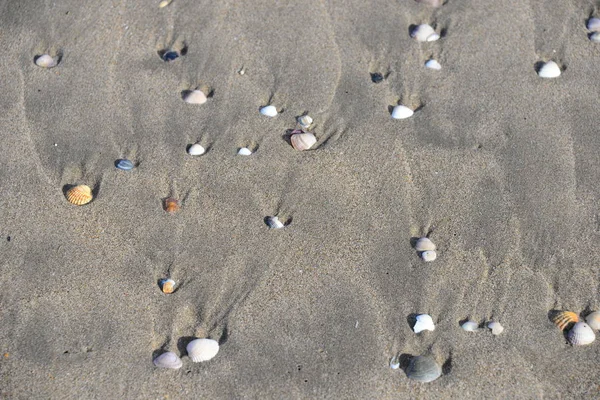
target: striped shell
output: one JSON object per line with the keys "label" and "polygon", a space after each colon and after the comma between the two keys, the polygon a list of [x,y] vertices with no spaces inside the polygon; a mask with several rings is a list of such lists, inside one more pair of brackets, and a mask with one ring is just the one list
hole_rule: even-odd
{"label": "striped shell", "polygon": [[67,200],[71,203],[79,206],[84,205],[92,201],[93,197],[91,188],[86,185],[79,185],[69,189],[66,194]]}
{"label": "striped shell", "polygon": [[579,322],[579,318],[577,314],[573,312],[569,311],[560,311],[551,317],[551,321],[557,325],[561,330],[565,330],[568,326]]}
{"label": "striped shell", "polygon": [[193,340],[187,345],[186,349],[189,356],[193,362],[202,362],[207,361],[215,357],[219,350],[219,345],[216,340],[203,338],[204,339],[197,339]]}
{"label": "striped shell", "polygon": [[595,334],[590,326],[584,322],[577,322],[571,329],[568,333],[568,338],[569,342],[573,345],[584,345],[591,344],[595,339]]}
{"label": "striped shell", "polygon": [[317,141],[316,137],[312,133],[299,131],[293,131],[290,140],[292,145],[296,150],[301,151],[307,150],[311,148]]}
{"label": "striped shell", "polygon": [[169,213],[173,213],[177,212],[180,208],[178,200],[173,198],[167,198],[164,202],[164,207],[165,211]]}

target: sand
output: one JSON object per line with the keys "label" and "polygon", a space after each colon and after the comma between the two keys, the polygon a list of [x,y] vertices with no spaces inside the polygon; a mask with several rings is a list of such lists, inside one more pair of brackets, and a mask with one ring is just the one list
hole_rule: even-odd
{"label": "sand", "polygon": [[[584,22],[599,11],[591,0],[533,2],[453,0],[436,10],[409,0],[370,2],[350,0],[304,2],[176,0],[160,10],[157,1],[64,1],[4,1],[0,6],[1,155],[0,182],[0,397],[11,399],[230,399],[595,398],[600,396],[600,343],[574,348],[548,319],[549,310],[564,309],[584,314],[599,307],[600,169],[598,125],[599,45],[589,42]],[[403,361],[418,354],[431,354],[445,368],[442,378],[427,384],[410,381],[402,370],[389,369],[390,357],[400,355]],[[315,119],[316,150],[296,152],[283,137],[305,111]],[[219,340],[222,348],[212,361],[195,364],[185,354],[185,345],[195,336]],[[79,183],[94,186],[94,202],[79,208],[65,201],[64,186]],[[411,239],[428,234],[438,247],[437,261],[424,264],[411,246]],[[502,334],[463,332],[458,323],[469,318],[481,323],[496,319],[506,328]],[[433,24],[443,36],[437,42],[417,43],[408,35],[411,24]],[[152,358],[164,351],[174,351],[183,358],[183,368],[175,371],[154,368]],[[558,79],[539,79],[534,64],[553,59],[565,70]],[[431,314],[436,330],[415,335],[408,321],[417,313]],[[190,105],[181,100],[181,92],[198,86],[212,93],[206,104]],[[35,66],[33,57],[44,53],[61,54],[60,64],[51,70]],[[399,102],[418,110],[409,120],[392,120],[388,109]],[[269,230],[263,219],[275,214],[292,220],[285,229]],[[170,196],[181,200],[181,210],[171,216],[162,210],[162,200]],[[159,51],[187,48],[187,54],[171,62],[161,61]],[[156,283],[167,276],[180,286],[172,295],[163,294]],[[131,172],[115,169],[114,161],[128,157],[138,165]],[[284,111],[273,119],[260,115],[258,108],[271,104]],[[194,158],[185,149],[198,141],[209,151]],[[441,62],[441,72],[423,67],[430,57]],[[257,149],[249,158],[235,155],[245,145]],[[381,73],[387,79],[373,84],[370,73]]]}

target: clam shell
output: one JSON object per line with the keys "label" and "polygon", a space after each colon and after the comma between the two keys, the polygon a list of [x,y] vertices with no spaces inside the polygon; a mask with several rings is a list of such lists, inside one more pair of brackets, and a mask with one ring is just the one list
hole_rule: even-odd
{"label": "clam shell", "polygon": [[436,60],[434,59],[430,59],[425,63],[425,67],[435,70],[441,70],[442,68],[441,64]]}
{"label": "clam shell", "polygon": [[587,323],[583,322],[577,322],[571,329],[568,333],[568,338],[569,342],[573,345],[584,345],[591,344],[595,339],[595,334],[591,327]]}
{"label": "clam shell", "polygon": [[178,200],[174,198],[171,197],[164,200],[164,210],[169,213],[173,213],[178,211],[180,208]]}
{"label": "clam shell", "polygon": [[436,252],[432,250],[428,250],[421,253],[421,255],[420,255],[423,261],[427,262],[431,262],[437,259],[437,254]]}
{"label": "clam shell", "polygon": [[200,90],[186,90],[182,92],[182,98],[186,103],[191,104],[202,104],[206,103],[207,99],[207,96]]}
{"label": "clam shell", "polygon": [[301,151],[307,150],[311,148],[317,141],[316,137],[312,133],[306,132],[302,132],[300,133],[296,133],[291,135],[290,140],[292,145],[296,150]]}
{"label": "clam shell", "polygon": [[493,335],[499,335],[503,332],[504,328],[499,322],[493,321],[488,323],[488,328],[491,329]]}
{"label": "clam shell", "polygon": [[549,61],[544,64],[541,67],[538,71],[538,75],[542,78],[555,78],[560,76],[561,74],[561,70],[557,63],[553,61]]}
{"label": "clam shell", "polygon": [[471,321],[469,320],[462,324],[461,327],[464,330],[468,332],[475,332],[479,330],[478,327],[479,326],[477,322]]}
{"label": "clam shell", "polygon": [[600,32],[600,19],[595,17],[593,17],[588,20],[587,25],[586,25],[588,30],[594,32]]}
{"label": "clam shell", "polygon": [[392,113],[391,115],[393,119],[405,119],[410,117],[414,114],[413,110],[403,105],[398,105],[393,108]]}
{"label": "clam shell", "polygon": [[421,382],[430,382],[435,380],[440,377],[442,373],[442,369],[432,356],[426,355],[424,356],[418,356],[412,358],[406,371],[407,377],[410,379]]}
{"label": "clam shell", "polygon": [[298,124],[305,129],[307,129],[312,125],[313,121],[313,119],[308,115],[304,115],[297,118],[297,120]]}
{"label": "clam shell", "polygon": [[418,239],[415,245],[415,249],[418,251],[422,252],[427,251],[433,251],[437,250],[435,245],[430,239],[426,237],[421,237],[423,238]]}
{"label": "clam shell", "polygon": [[69,189],[66,194],[66,199],[71,203],[79,206],[87,204],[92,201],[93,197],[92,191],[90,187],[86,185],[79,185]]}
{"label": "clam shell", "polygon": [[159,3],[159,8],[163,8],[167,6],[171,3],[172,0],[164,0]]}
{"label": "clam shell", "polygon": [[191,156],[196,156],[204,154],[206,151],[204,147],[199,144],[196,143],[196,144],[191,145],[188,150],[188,154],[193,155]]}
{"label": "clam shell", "polygon": [[160,368],[179,369],[182,365],[182,361],[179,356],[172,352],[165,352],[154,359],[153,362],[156,367]]}
{"label": "clam shell", "polygon": [[208,339],[195,339],[190,342],[186,347],[188,355],[193,362],[202,362],[207,361],[215,357],[219,350],[219,345],[216,340]]}
{"label": "clam shell", "polygon": [[272,229],[278,229],[283,228],[286,226],[285,225],[282,221],[281,222],[277,216],[272,216],[274,217],[267,217],[266,220],[267,225]]}
{"label": "clam shell", "polygon": [[164,54],[162,54],[162,57],[163,61],[169,62],[174,60],[178,58],[180,56],[179,52],[171,50],[164,52]]}
{"label": "clam shell", "polygon": [[237,153],[239,155],[247,156],[252,155],[252,150],[248,149],[250,148],[243,147],[239,149]]}
{"label": "clam shell", "polygon": [[124,159],[120,159],[122,160],[118,160],[116,164],[116,168],[127,171],[132,169],[134,168],[134,164],[130,160]]}
{"label": "clam shell", "polygon": [[444,0],[414,0],[418,3],[437,8],[442,6]]}
{"label": "clam shell", "polygon": [[594,42],[595,43],[600,43],[600,32],[593,32],[589,37],[590,41]]}
{"label": "clam shell", "polygon": [[46,54],[40,56],[36,57],[34,61],[37,66],[44,68],[51,68],[55,67],[58,63],[58,59]]}
{"label": "clam shell", "polygon": [[396,355],[390,359],[390,368],[393,369],[399,369],[400,365],[400,361],[398,356]]}
{"label": "clam shell", "polygon": [[161,285],[161,288],[162,292],[166,294],[170,294],[174,292],[175,290],[176,283],[174,280],[170,279],[164,279],[160,281]]}
{"label": "clam shell", "polygon": [[591,313],[585,318],[586,322],[591,328],[596,330],[600,330],[600,311],[596,311]]}
{"label": "clam shell", "polygon": [[424,330],[433,331],[435,330],[435,326],[431,316],[426,314],[421,314],[416,317],[416,322],[413,328],[414,333],[419,333]]}
{"label": "clam shell", "polygon": [[577,314],[573,312],[569,311],[561,311],[556,313],[550,318],[552,322],[556,324],[561,330],[565,330],[568,326],[579,322],[579,318]]}
{"label": "clam shell", "polygon": [[275,106],[269,105],[264,107],[263,106],[260,110],[260,113],[268,117],[275,117],[278,113],[278,112]]}
{"label": "clam shell", "polygon": [[435,32],[434,28],[427,24],[422,24],[415,27],[410,33],[411,37],[415,39],[420,42],[425,42],[436,41],[441,37]]}

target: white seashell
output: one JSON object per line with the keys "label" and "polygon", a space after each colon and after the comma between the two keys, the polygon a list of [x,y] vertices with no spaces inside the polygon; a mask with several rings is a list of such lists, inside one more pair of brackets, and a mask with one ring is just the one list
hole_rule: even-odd
{"label": "white seashell", "polygon": [[585,318],[586,322],[591,328],[596,330],[600,330],[600,311],[595,311],[590,314]]}
{"label": "white seashell", "polygon": [[400,365],[399,357],[396,355],[397,356],[393,356],[390,361],[390,368],[393,369],[399,369]]}
{"label": "white seashell", "polygon": [[475,332],[479,330],[478,327],[478,323],[477,323],[473,321],[468,321],[464,323],[461,326],[462,329],[468,332]]}
{"label": "white seashell", "polygon": [[270,117],[275,117],[278,113],[277,108],[271,105],[267,105],[269,106],[262,107],[259,112],[263,115]]}
{"label": "white seashell", "polygon": [[427,37],[426,41],[429,42],[436,41],[440,39],[440,35],[436,33],[434,33]]}
{"label": "white seashell", "polygon": [[207,361],[215,357],[219,350],[219,345],[216,340],[208,339],[195,339],[188,344],[186,348],[188,355],[193,362],[202,362]]}
{"label": "white seashell", "polygon": [[35,59],[35,64],[40,67],[45,68],[52,68],[54,67],[58,64],[57,59],[49,55],[45,54],[40,56]]}
{"label": "white seashell", "polygon": [[410,117],[414,114],[413,110],[403,105],[398,105],[394,107],[391,115],[393,119],[405,119]]}
{"label": "white seashell", "polygon": [[416,322],[413,328],[414,332],[418,333],[425,330],[433,331],[435,330],[435,326],[431,316],[426,314],[421,314],[416,317]]}
{"label": "white seashell", "polygon": [[243,147],[239,149],[237,154],[240,155],[247,156],[252,155],[252,151],[248,148],[247,147]]}
{"label": "white seashell", "polygon": [[600,19],[598,18],[592,17],[594,18],[590,18],[587,23],[587,28],[589,31],[596,32],[600,32]]}
{"label": "white seashell", "polygon": [[207,99],[207,96],[200,90],[187,90],[182,92],[182,98],[186,103],[191,104],[202,104],[206,103]]}
{"label": "white seashell", "polygon": [[595,339],[595,334],[591,327],[587,323],[581,322],[577,322],[573,327],[568,333],[568,337],[569,341],[572,345],[586,345],[592,343]]}
{"label": "white seashell", "polygon": [[420,42],[426,42],[438,40],[440,37],[430,25],[426,24],[422,24],[415,27],[410,34],[413,38]]}
{"label": "white seashell", "polygon": [[199,144],[194,144],[189,147],[188,152],[190,155],[195,156],[201,155],[205,153],[206,151],[204,147]]}
{"label": "white seashell", "polygon": [[266,222],[270,229],[278,229],[283,228],[286,226],[285,225],[282,221],[281,222],[277,216],[272,216],[274,217],[267,217]]}
{"label": "white seashell", "polygon": [[436,250],[436,246],[435,245],[430,239],[426,237],[421,237],[423,238],[418,239],[415,245],[415,249],[420,252],[428,251],[432,251]]}
{"label": "white seashell", "polygon": [[425,251],[420,254],[421,258],[426,262],[430,262],[434,261],[437,257],[437,253],[435,251],[431,250],[427,251]]}
{"label": "white seashell", "polygon": [[299,125],[305,129],[307,129],[312,125],[313,121],[313,119],[308,115],[304,115],[297,118],[297,123],[298,121]]}
{"label": "white seashell", "polygon": [[493,321],[488,323],[488,328],[491,329],[493,335],[499,335],[503,332],[504,328],[499,322]]}
{"label": "white seashell", "polygon": [[595,43],[600,43],[600,32],[593,32],[589,37],[590,41],[594,42]]}
{"label": "white seashell", "polygon": [[441,64],[436,60],[434,59],[430,59],[425,63],[425,67],[435,70],[441,70],[442,68]]}
{"label": "white seashell", "polygon": [[560,68],[556,62],[552,61],[548,61],[539,69],[538,74],[541,78],[555,78],[560,76],[561,72]]}
{"label": "white seashell", "polygon": [[182,365],[182,361],[179,356],[172,352],[165,352],[154,359],[153,362],[156,367],[160,368],[179,369]]}

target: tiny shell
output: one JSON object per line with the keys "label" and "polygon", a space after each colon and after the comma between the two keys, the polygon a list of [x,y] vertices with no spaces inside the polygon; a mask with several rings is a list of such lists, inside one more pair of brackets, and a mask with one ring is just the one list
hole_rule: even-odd
{"label": "tiny shell", "polygon": [[443,0],[414,0],[418,3],[437,8],[443,5]]}
{"label": "tiny shell", "polygon": [[410,35],[415,39],[420,42],[426,42],[435,41],[439,39],[440,37],[430,25],[426,24],[422,24],[417,26],[411,31]]}
{"label": "tiny shell", "polygon": [[164,0],[159,3],[159,8],[163,8],[167,6],[171,3],[172,0]]}
{"label": "tiny shell", "polygon": [[416,322],[412,330],[416,333],[426,330],[430,331],[434,331],[435,330],[435,326],[431,316],[426,314],[421,314],[416,317]]}
{"label": "tiny shell", "polygon": [[413,110],[403,105],[398,105],[394,107],[391,115],[393,119],[405,119],[410,117],[414,114]]}
{"label": "tiny shell", "polygon": [[92,201],[93,197],[91,188],[86,185],[79,185],[69,189],[66,194],[67,200],[71,203],[79,206],[87,204]]}
{"label": "tiny shell", "polygon": [[160,368],[179,369],[182,365],[182,361],[179,356],[172,352],[165,352],[154,359],[153,362],[156,367]]}
{"label": "tiny shell", "polygon": [[194,144],[190,146],[188,150],[188,154],[193,155],[191,156],[196,156],[204,154],[206,151],[204,147],[202,145],[198,144]]}
{"label": "tiny shell", "polygon": [[390,368],[393,369],[399,369],[400,365],[399,357],[396,355],[390,359]]}
{"label": "tiny shell", "polygon": [[161,285],[161,288],[162,292],[166,294],[170,294],[174,292],[175,290],[176,283],[174,280],[170,279],[164,279],[160,281]]}
{"label": "tiny shell", "polygon": [[441,70],[442,68],[441,64],[436,60],[434,59],[429,59],[425,64],[426,67],[430,69],[437,70]]}
{"label": "tiny shell", "polygon": [[590,314],[585,318],[586,322],[591,328],[596,330],[600,330],[600,311],[595,311]]}
{"label": "tiny shell", "polygon": [[550,318],[552,322],[556,324],[561,330],[565,330],[570,325],[579,322],[579,318],[577,314],[573,312],[569,311],[562,311],[555,314]]}
{"label": "tiny shell", "polygon": [[503,332],[504,328],[499,322],[493,321],[488,323],[488,328],[491,329],[493,335],[499,335]]}
{"label": "tiny shell", "polygon": [[165,211],[169,213],[173,213],[177,212],[180,208],[178,200],[174,198],[167,198],[164,202],[164,207]]}
{"label": "tiny shell", "polygon": [[542,78],[555,78],[560,76],[561,74],[561,70],[557,63],[553,61],[547,61],[538,71],[538,75]]}
{"label": "tiny shell", "polygon": [[571,329],[568,333],[568,337],[569,341],[572,345],[584,345],[591,344],[595,339],[595,334],[590,326],[584,322],[577,322]]}
{"label": "tiny shell", "polygon": [[119,159],[116,164],[116,168],[127,171],[132,169],[134,168],[134,164],[130,160],[124,159]]}
{"label": "tiny shell", "polygon": [[469,332],[475,332],[479,330],[478,327],[478,323],[473,321],[471,321],[469,320],[461,325],[461,328],[466,331]]}
{"label": "tiny shell", "polygon": [[237,153],[239,155],[247,156],[252,155],[252,150],[246,147],[243,147],[239,149]]}
{"label": "tiny shell", "polygon": [[272,229],[278,229],[283,228],[286,226],[285,225],[282,221],[281,222],[277,216],[272,216],[274,217],[267,217],[266,220],[267,225]]}
{"label": "tiny shell", "polygon": [[422,252],[420,256],[421,256],[422,260],[426,262],[430,262],[434,261],[437,257],[437,253],[434,251],[429,250],[431,251],[426,251]]}
{"label": "tiny shell", "polygon": [[264,107],[263,106],[260,110],[260,113],[268,117],[275,117],[278,113],[278,112],[275,106],[269,105]]}
{"label": "tiny shell", "polygon": [[422,252],[427,251],[432,251],[436,250],[436,246],[435,245],[430,239],[426,237],[421,237],[423,238],[418,239],[415,245],[415,249],[418,251]]}
{"label": "tiny shell", "polygon": [[219,350],[219,345],[216,340],[208,339],[195,339],[188,344],[186,348],[188,355],[193,362],[202,362],[207,361],[215,357]]}
{"label": "tiny shell", "polygon": [[317,141],[316,137],[312,133],[300,131],[301,130],[294,130],[290,138],[290,141],[295,150],[302,151],[307,150],[311,148]]}
{"label": "tiny shell", "polygon": [[595,43],[600,43],[600,32],[593,32],[589,37],[590,41],[594,42]]}
{"label": "tiny shell", "polygon": [[206,103],[207,99],[207,97],[203,91],[199,90],[186,90],[182,92],[182,98],[186,103],[191,104],[202,104]]}
{"label": "tiny shell", "polygon": [[313,121],[313,119],[308,115],[304,115],[297,118],[297,120],[298,124],[305,129],[307,129],[312,125]]}
{"label": "tiny shell", "polygon": [[600,32],[600,19],[595,17],[591,18],[590,18],[587,23],[587,28],[589,31],[596,32]]}
{"label": "tiny shell", "polygon": [[171,50],[164,52],[164,54],[162,54],[162,59],[167,62],[173,61],[179,57],[179,52]]}
{"label": "tiny shell", "polygon": [[40,56],[36,57],[34,61],[37,66],[44,68],[51,68],[55,67],[58,63],[57,58],[55,58],[47,54],[45,54]]}
{"label": "tiny shell", "polygon": [[406,373],[408,378],[414,380],[421,382],[430,382],[435,380],[441,376],[442,372],[441,366],[435,361],[433,357],[427,355],[425,356],[418,356],[412,358],[407,368]]}

